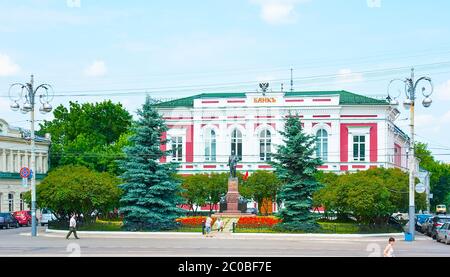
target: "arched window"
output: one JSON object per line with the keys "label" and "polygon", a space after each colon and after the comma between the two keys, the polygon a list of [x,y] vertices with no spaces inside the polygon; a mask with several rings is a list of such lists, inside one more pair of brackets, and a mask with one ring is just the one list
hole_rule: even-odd
{"label": "arched window", "polygon": [[322,129],[321,129],[317,131],[316,136],[316,156],[324,161],[327,161],[328,157],[328,134],[326,130]]}
{"label": "arched window", "polygon": [[271,159],[271,133],[268,129],[261,131],[259,136],[260,144],[260,161],[270,161]]}
{"label": "arched window", "polygon": [[205,160],[208,161],[216,161],[216,134],[214,130],[210,129],[206,131],[205,142]]}
{"label": "arched window", "polygon": [[241,159],[242,161],[242,134],[240,130],[236,129],[234,129],[231,134],[231,152],[229,153],[233,153],[234,150],[235,155],[237,155],[240,161]]}

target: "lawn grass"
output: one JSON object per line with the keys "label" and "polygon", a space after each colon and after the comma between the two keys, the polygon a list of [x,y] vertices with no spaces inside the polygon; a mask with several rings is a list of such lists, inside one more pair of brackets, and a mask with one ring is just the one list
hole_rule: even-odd
{"label": "lawn grass", "polygon": [[[376,228],[372,228],[368,225],[360,225],[362,224],[348,222],[348,223],[322,222],[318,222],[321,228],[321,229],[313,233],[324,234],[357,234],[380,233],[395,233],[402,232],[395,228],[387,226],[383,226]],[[253,228],[240,228],[236,228],[236,233],[283,233],[298,234],[309,233],[302,231],[283,231],[275,230],[269,227]]]}

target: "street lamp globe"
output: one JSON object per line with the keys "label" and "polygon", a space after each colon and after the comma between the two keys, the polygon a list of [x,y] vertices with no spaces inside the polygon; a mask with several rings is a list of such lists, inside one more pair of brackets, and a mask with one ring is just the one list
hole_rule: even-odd
{"label": "street lamp globe", "polygon": [[39,110],[41,114],[46,114],[47,113],[44,109],[44,108],[43,104],[39,109]]}
{"label": "street lamp globe", "polygon": [[10,107],[12,111],[18,111],[20,109],[20,105],[15,101],[12,103],[11,103]]}
{"label": "street lamp globe", "polygon": [[432,103],[432,99],[428,97],[426,97],[423,101],[423,103],[422,103],[425,108],[426,108],[430,107]]}
{"label": "street lamp globe", "polygon": [[24,111],[28,112],[32,111],[32,107],[33,108],[31,104],[29,102],[25,102],[27,103],[24,103],[23,108]]}
{"label": "street lamp globe", "polygon": [[406,99],[403,103],[404,108],[407,110],[409,110],[411,108],[412,102],[410,99]]}
{"label": "street lamp globe", "polygon": [[44,103],[42,107],[45,112],[48,113],[52,111],[52,106],[48,103]]}

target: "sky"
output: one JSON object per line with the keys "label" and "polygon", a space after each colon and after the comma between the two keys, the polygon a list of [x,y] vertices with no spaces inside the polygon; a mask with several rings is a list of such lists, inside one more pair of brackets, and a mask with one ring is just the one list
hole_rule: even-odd
{"label": "sky", "polygon": [[[144,101],[146,95],[161,99],[170,99],[206,92],[230,92],[255,91],[259,82],[268,80],[273,90],[279,90],[282,84],[289,90],[290,69],[293,68],[294,90],[346,90],[375,97],[386,97],[389,82],[396,78],[403,79],[410,76],[410,68],[414,66],[417,77],[428,76],[433,80],[432,106],[426,110],[420,103],[424,97],[419,94],[416,116],[416,139],[427,143],[437,159],[450,162],[450,21],[450,0],[212,0],[122,1],[100,0],[0,0],[0,117],[15,126],[28,128],[27,116],[10,110],[8,92],[12,83],[29,81],[30,75],[34,74],[36,84],[47,83],[53,86],[55,94],[52,105],[67,104],[71,101],[98,102],[107,99],[122,103],[133,114]],[[408,113],[400,106],[401,115],[395,123],[408,133]],[[50,120],[53,116],[37,114],[37,120]],[[396,85],[391,92],[395,97],[398,93]],[[402,102],[405,98],[403,93],[398,100]]]}

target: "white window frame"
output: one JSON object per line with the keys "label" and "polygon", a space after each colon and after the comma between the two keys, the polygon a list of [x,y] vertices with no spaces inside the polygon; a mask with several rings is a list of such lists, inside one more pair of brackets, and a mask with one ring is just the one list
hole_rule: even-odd
{"label": "white window frame", "polygon": [[[354,162],[360,163],[361,162],[365,163],[370,161],[370,126],[352,126],[348,127],[349,132],[348,135],[348,153],[349,161]],[[353,137],[355,136],[364,136],[365,138],[365,160],[363,161],[355,160],[353,156],[353,146],[354,148]]]}
{"label": "white window frame", "polygon": [[[170,156],[172,161],[177,162],[181,162],[183,161],[184,153],[184,140],[182,136],[171,136],[170,139],[170,144],[171,156]],[[177,149],[181,149],[181,156],[179,156],[179,150]],[[174,145],[175,143],[176,151],[174,151],[174,150]]]}
{"label": "white window frame", "polygon": [[[365,162],[367,161],[366,148],[367,146],[366,137],[367,136],[363,135],[354,134],[352,137],[352,160],[356,162]],[[361,152],[361,147],[364,146],[364,157],[362,157]],[[357,145],[357,154],[355,157],[355,145]],[[358,141],[355,142],[355,138],[358,138]],[[361,141],[362,137],[364,140],[364,142]]]}
{"label": "white window frame", "polygon": [[[320,128],[315,132],[316,140],[316,157],[322,159],[322,161],[326,162],[328,161],[329,147],[329,135],[328,131],[324,128]],[[325,136],[319,136],[319,132],[325,132]],[[326,148],[323,146],[326,145]],[[324,152],[326,153],[324,156]],[[326,151],[323,150],[325,149]]]}
{"label": "white window frame", "polygon": [[[258,136],[259,144],[259,161],[262,162],[266,162],[271,161],[271,157],[273,145],[272,140],[273,140],[273,136],[271,130],[264,128],[266,129],[259,130]],[[269,133],[269,137],[265,137],[267,136],[267,132]],[[262,136],[263,134],[264,132],[264,137]]]}
{"label": "white window frame", "polygon": [[211,128],[207,128],[205,131],[204,142],[204,150],[205,158],[204,156],[205,161],[210,162],[216,162],[217,160],[217,132],[215,129]]}
{"label": "white window frame", "polygon": [[[230,155],[233,150],[234,150],[235,154],[239,157],[239,160],[242,160],[243,156],[243,135],[242,131],[238,128],[233,128],[230,135],[231,139],[230,144]],[[236,131],[236,136],[234,136],[234,134]],[[239,149],[240,149],[241,150],[239,154]],[[240,144],[240,148],[239,148],[239,144]],[[240,133],[240,137],[239,135]]]}

